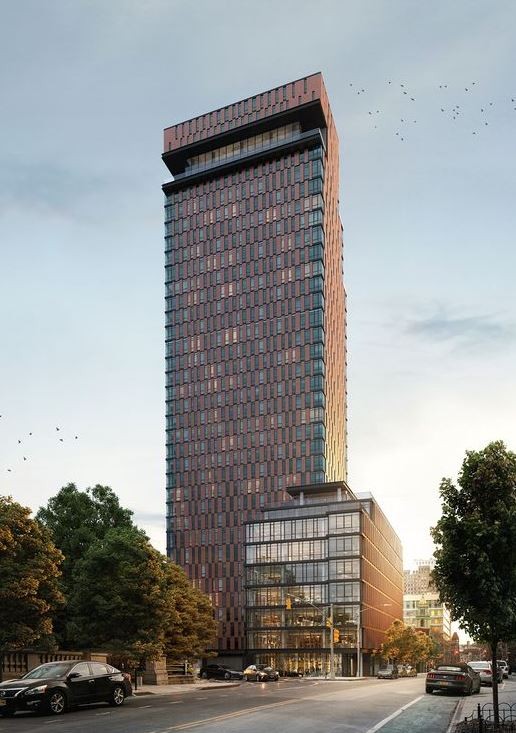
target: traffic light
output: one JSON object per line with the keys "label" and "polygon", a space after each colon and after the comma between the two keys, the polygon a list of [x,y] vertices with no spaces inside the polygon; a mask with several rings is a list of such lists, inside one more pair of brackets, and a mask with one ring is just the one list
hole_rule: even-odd
{"label": "traffic light", "polygon": [[287,595],[285,604],[287,610],[291,610],[292,606],[292,602],[290,596],[288,596]]}
{"label": "traffic light", "polygon": [[333,641],[334,643],[338,643],[340,640],[340,633],[339,629],[334,628],[333,631]]}

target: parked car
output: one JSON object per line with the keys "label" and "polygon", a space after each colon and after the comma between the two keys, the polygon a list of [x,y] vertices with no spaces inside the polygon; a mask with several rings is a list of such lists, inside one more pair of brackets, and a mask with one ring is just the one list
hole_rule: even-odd
{"label": "parked car", "polygon": [[377,679],[394,679],[398,677],[398,669],[396,665],[390,664],[385,664],[378,669],[377,675]]}
{"label": "parked car", "polygon": [[509,666],[506,660],[500,660],[496,662],[500,670],[501,668],[502,674],[504,679],[508,679],[509,673]]}
{"label": "parked car", "polygon": [[129,675],[107,664],[96,662],[76,661],[52,662],[38,666],[19,679],[0,683],[0,716],[10,717],[20,710],[45,711],[57,715],[64,713],[73,706],[96,702],[107,702],[115,707],[121,706],[127,696],[133,694]]}
{"label": "parked car", "polygon": [[432,693],[436,690],[443,690],[456,691],[468,695],[480,692],[481,678],[479,674],[475,669],[468,665],[463,663],[456,663],[458,664],[439,665],[427,673],[426,680],[426,693]]}
{"label": "parked car", "polygon": [[[468,663],[470,667],[477,671],[479,673],[482,685],[492,686],[493,683],[492,666],[491,662],[487,660],[483,661],[472,661]],[[499,682],[503,681],[503,674],[501,670],[497,670],[497,674],[496,677]]]}
{"label": "parked car", "polygon": [[398,667],[398,675],[401,677],[417,677],[417,672],[416,668],[409,664],[405,664]]}
{"label": "parked car", "polygon": [[233,670],[225,666],[217,664],[206,664],[201,667],[199,673],[199,677],[203,679],[221,679],[226,680],[237,679],[241,680],[243,677],[243,673],[239,671]]}
{"label": "parked car", "polygon": [[279,672],[278,672],[270,667],[262,664],[258,664],[256,665],[249,665],[243,672],[244,679],[247,681],[257,681],[261,682],[268,681],[279,681]]}

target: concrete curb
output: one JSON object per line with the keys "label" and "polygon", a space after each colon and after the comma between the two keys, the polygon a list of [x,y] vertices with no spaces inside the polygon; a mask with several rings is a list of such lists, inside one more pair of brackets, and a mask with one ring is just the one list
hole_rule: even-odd
{"label": "concrete curb", "polygon": [[464,707],[465,702],[465,698],[460,698],[457,702],[456,706],[453,712],[450,716],[450,721],[448,726],[445,733],[451,733],[456,725],[460,722],[462,715],[462,711]]}

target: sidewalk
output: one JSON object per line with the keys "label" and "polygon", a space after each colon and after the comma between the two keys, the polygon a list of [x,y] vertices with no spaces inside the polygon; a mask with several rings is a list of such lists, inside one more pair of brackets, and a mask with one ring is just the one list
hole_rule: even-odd
{"label": "sidewalk", "polygon": [[[474,713],[476,717],[478,705],[482,706],[486,704],[492,705],[492,691],[490,687],[481,687],[482,694],[485,690],[487,694],[474,695],[462,698],[459,701],[450,727],[450,731],[454,730],[455,725],[464,720],[465,717],[470,717]],[[503,703],[516,704],[516,692],[513,687],[509,689],[505,684],[503,687],[499,687],[499,703]]]}

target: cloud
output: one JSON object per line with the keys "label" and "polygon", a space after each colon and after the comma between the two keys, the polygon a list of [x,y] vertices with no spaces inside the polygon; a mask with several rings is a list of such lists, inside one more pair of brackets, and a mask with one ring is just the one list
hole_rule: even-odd
{"label": "cloud", "polygon": [[456,346],[479,347],[487,344],[491,345],[502,344],[515,341],[516,335],[516,328],[514,323],[505,321],[494,314],[459,316],[451,315],[441,308],[437,313],[429,317],[408,321],[405,326],[405,332],[410,335],[433,342],[448,342]]}
{"label": "cloud", "polygon": [[65,216],[75,218],[86,209],[85,200],[103,193],[108,183],[105,178],[82,171],[76,171],[51,163],[42,161],[33,163],[10,159],[2,159],[0,163],[0,213],[11,208],[38,208]]}

